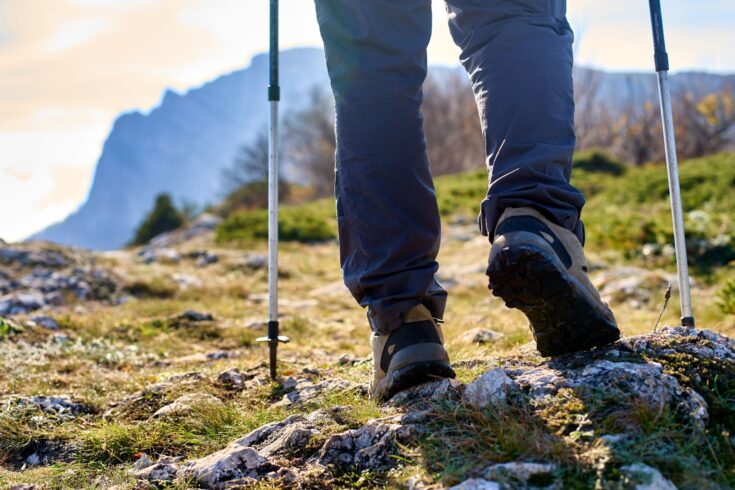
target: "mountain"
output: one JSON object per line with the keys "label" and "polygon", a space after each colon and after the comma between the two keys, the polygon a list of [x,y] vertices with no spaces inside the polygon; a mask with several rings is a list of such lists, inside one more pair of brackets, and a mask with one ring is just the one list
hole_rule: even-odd
{"label": "mountain", "polygon": [[[146,114],[136,111],[123,114],[117,118],[102,150],[87,201],[75,212],[62,221],[47,228],[30,238],[102,250],[119,248],[129,241],[137,224],[152,204],[155,194],[168,191],[177,202],[187,201],[201,205],[215,201],[220,195],[222,188],[222,171],[231,165],[238,148],[251,140],[257,132],[266,126],[268,115],[267,87],[268,83],[268,55],[258,55],[253,58],[249,67],[230,73],[182,94],[168,90],[157,107]],[[326,85],[328,81],[323,51],[315,48],[301,48],[284,51],[281,55],[280,71],[283,107],[292,109],[301,106],[309,91],[316,85]]]}
{"label": "mountain", "polygon": [[[257,55],[247,68],[225,75],[183,94],[167,91],[159,105],[148,113],[132,112],[119,116],[104,145],[88,198],[79,209],[64,220],[45,229],[31,238],[94,249],[113,249],[121,247],[131,239],[134,230],[158,193],[169,192],[178,203],[184,201],[201,205],[214,202],[222,197],[222,171],[231,165],[238,148],[249,141],[267,124],[268,110],[266,91],[268,80],[268,55]],[[314,86],[329,87],[323,51],[316,48],[300,48],[284,51],[281,56],[282,111],[300,108]],[[633,100],[637,103],[657,99],[656,76],[652,73],[611,73],[579,67],[574,73],[577,84],[595,84],[598,99],[614,105],[621,100]],[[725,85],[735,86],[735,76],[688,72],[672,75],[672,90],[687,90],[700,94],[720,89]],[[464,73],[461,67],[432,66],[431,73],[440,82],[457,73]]]}

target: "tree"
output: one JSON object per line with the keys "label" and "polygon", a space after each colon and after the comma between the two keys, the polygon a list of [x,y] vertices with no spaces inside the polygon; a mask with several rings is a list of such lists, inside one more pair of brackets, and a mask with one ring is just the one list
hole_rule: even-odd
{"label": "tree", "polygon": [[166,193],[161,193],[156,196],[154,207],[144,218],[138,227],[135,233],[132,245],[142,245],[147,243],[153,238],[159,234],[179,228],[184,222],[183,216],[178,209],[174,206],[170,195]]}
{"label": "tree", "polygon": [[422,106],[422,113],[424,117],[424,131],[427,144],[427,151],[433,176],[460,172],[466,170],[483,168],[485,160],[485,149],[474,96],[465,75],[457,72],[452,72],[438,77],[434,75],[428,77],[424,85],[424,100]]}
{"label": "tree", "polygon": [[[265,128],[256,134],[254,140],[249,144],[242,145],[239,149],[234,160],[232,167],[224,170],[223,175],[223,185],[226,195],[223,203],[220,207],[221,212],[228,217],[234,210],[244,209],[267,208],[268,195],[269,136]],[[288,198],[290,187],[283,177],[283,171],[280,172],[279,197],[283,200]]]}
{"label": "tree", "polygon": [[316,87],[310,94],[309,101],[304,109],[291,114],[286,119],[284,125],[284,134],[285,156],[294,172],[299,173],[312,189],[315,197],[324,197],[333,195],[334,187],[335,150],[336,146],[334,130],[334,110],[331,95],[322,89]]}

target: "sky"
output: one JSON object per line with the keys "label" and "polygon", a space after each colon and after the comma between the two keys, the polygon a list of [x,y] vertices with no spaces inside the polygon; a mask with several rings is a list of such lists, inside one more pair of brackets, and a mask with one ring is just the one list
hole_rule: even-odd
{"label": "sky", "polygon": [[[264,0],[0,0],[0,211],[0,238],[14,242],[64,217],[79,206],[87,194],[102,145],[117,113],[135,109],[147,111],[157,104],[166,88],[182,91],[247,65],[252,56],[268,48],[268,2]],[[568,16],[577,37],[576,62],[609,70],[651,71],[652,59],[650,27],[646,0],[568,0]],[[662,0],[667,42],[673,69],[735,72],[735,0]],[[321,45],[312,0],[281,0],[281,48]],[[433,0],[433,35],[429,50],[430,64],[456,65],[458,53],[449,36],[442,0]]]}

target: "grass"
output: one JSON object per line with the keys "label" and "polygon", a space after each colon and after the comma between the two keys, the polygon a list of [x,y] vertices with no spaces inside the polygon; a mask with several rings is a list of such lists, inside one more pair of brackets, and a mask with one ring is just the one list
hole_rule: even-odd
{"label": "grass", "polygon": [[[292,414],[343,406],[335,422],[324,427],[315,445],[331,435],[397,411],[373,403],[355,389],[329,394],[290,409],[270,407],[284,393],[273,385],[252,386],[242,393],[227,392],[210,381],[221,372],[234,366],[245,372],[265,373],[266,347],[252,340],[265,332],[259,324],[267,317],[267,271],[242,268],[243,256],[266,253],[262,214],[257,216],[259,224],[248,231],[236,212],[229,224],[220,228],[217,243],[184,245],[180,264],[141,264],[132,251],[99,259],[125,279],[129,301],[123,304],[89,303],[54,310],[61,332],[22,327],[24,318],[14,319],[18,329],[0,327],[0,370],[13,376],[0,376],[0,394],[68,394],[91,405],[100,413],[71,420],[37,419],[38,411],[0,408],[0,453],[12,458],[37,441],[56,440],[78,445],[75,461],[19,471],[9,466],[0,467],[0,489],[14,484],[43,482],[50,488],[134,488],[129,468],[139,452],[146,452],[152,459],[161,454],[197,457],[217,450],[259,426]],[[735,367],[723,364],[694,364],[683,355],[651,359],[706,398],[713,420],[705,433],[683,423],[678,413],[650,413],[633,405],[605,420],[604,401],[586,397],[572,391],[561,391],[543,408],[529,406],[522,400],[501,410],[480,411],[454,403],[434,405],[431,429],[417,445],[400,449],[394,468],[386,472],[349,472],[336,475],[329,485],[319,476],[310,481],[313,488],[398,488],[412,475],[432,485],[458,483],[469,470],[480,470],[491,462],[530,460],[558,463],[565,489],[612,484],[621,465],[639,460],[660,468],[681,488],[707,488],[708,481],[733,486],[735,462],[729,440],[735,429]],[[303,368],[317,369],[316,380],[339,377],[365,384],[370,379],[369,342],[365,314],[341,285],[333,201],[328,199],[284,208],[295,241],[281,243],[281,329],[293,341],[278,348],[282,377],[304,377]],[[673,269],[673,259],[664,248],[670,237],[665,169],[661,165],[628,169],[598,153],[576,155],[573,182],[589,195],[584,214],[590,255],[594,263]],[[485,263],[488,246],[486,240],[457,240],[448,232],[442,243],[439,273],[463,280],[451,287],[444,328],[447,344],[461,381],[467,382],[504,359],[540,360],[528,351],[531,337],[524,318],[487,293],[480,264]],[[693,294],[699,325],[733,335],[735,316],[731,308],[733,264],[726,262],[735,219],[729,202],[735,167],[733,154],[681,163],[681,175],[697,281]],[[487,189],[484,171],[435,179],[439,206],[452,231],[474,231],[472,220]],[[148,396],[130,410],[101,419],[103,410],[150,385],[190,371],[201,372],[206,380]],[[198,406],[192,414],[175,419],[150,419],[155,409],[185,393],[206,392],[222,398],[224,406]],[[636,307],[619,303],[612,305],[626,335],[651,331],[661,304]],[[611,445],[585,426],[594,414],[600,427],[612,432],[632,419],[642,429]],[[490,328],[504,335],[498,342],[481,346],[469,345],[461,337],[464,332],[475,327]],[[221,257],[217,263],[199,269],[185,255],[204,246]],[[175,317],[188,308],[214,314],[212,322],[179,322]],[[198,277],[203,284],[184,288],[171,279],[175,273]],[[670,305],[661,323],[678,323],[678,311]],[[205,354],[225,350],[231,357],[209,360]],[[358,361],[342,365],[338,358],[347,353]],[[262,482],[258,488],[278,488],[278,482]],[[595,466],[603,460],[611,462],[603,473]],[[316,225],[301,227],[305,215]],[[644,242],[652,246],[649,255],[643,254]]]}

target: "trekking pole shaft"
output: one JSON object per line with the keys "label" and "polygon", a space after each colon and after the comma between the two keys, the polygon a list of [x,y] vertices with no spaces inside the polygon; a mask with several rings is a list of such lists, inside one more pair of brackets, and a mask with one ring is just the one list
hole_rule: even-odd
{"label": "trekking pole shaft", "polygon": [[691,301],[687,257],[683,218],[683,212],[681,200],[673,121],[668,73],[667,71],[660,71],[658,75],[659,89],[667,168],[674,233],[674,242],[678,276],[680,301],[681,305],[682,323],[694,325]]}
{"label": "trekking pole shaft", "polygon": [[278,0],[271,0],[270,5],[270,80],[268,92],[268,97],[270,106],[269,139],[268,196],[268,227],[269,245],[268,249],[269,307],[268,335],[270,376],[275,380],[277,376],[277,350],[279,341],[278,308],[278,250],[279,160],[279,105],[280,93],[278,67],[279,48],[278,43]]}
{"label": "trekking pole shaft", "polygon": [[668,75],[669,61],[665,46],[660,0],[649,0],[650,11],[654,45],[654,57],[657,73],[663,132],[674,234],[674,242],[677,268],[682,319],[682,326],[694,326],[694,321],[692,309],[685,237],[682,206],[678,173],[678,165],[675,141],[675,132],[672,113],[670,83]]}

